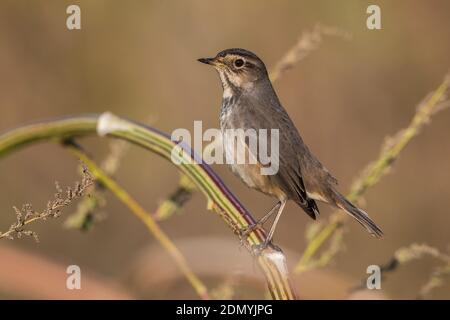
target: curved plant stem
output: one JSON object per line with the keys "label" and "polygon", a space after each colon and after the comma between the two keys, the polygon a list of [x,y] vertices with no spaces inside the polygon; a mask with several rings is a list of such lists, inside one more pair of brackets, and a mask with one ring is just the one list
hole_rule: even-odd
{"label": "curved plant stem", "polygon": [[[295,299],[295,295],[289,279],[285,258],[281,250],[272,245],[261,251],[257,251],[253,249],[265,241],[265,233],[261,230],[257,230],[251,233],[248,238],[242,238],[241,230],[256,222],[253,217],[230,191],[210,167],[202,162],[200,157],[191,151],[185,144],[173,142],[167,135],[157,130],[106,113],[100,116],[92,115],[73,117],[31,125],[16,129],[0,136],[0,157],[10,152],[33,142],[48,140],[60,141],[69,138],[74,138],[86,135],[100,134],[128,141],[153,152],[168,160],[173,156],[181,163],[176,167],[184,174],[188,176],[205,195],[208,200],[208,208],[213,209],[241,239],[242,244],[253,254],[257,253],[257,261],[267,281],[270,293],[274,299]],[[177,146],[182,148],[172,156],[172,149]]]}

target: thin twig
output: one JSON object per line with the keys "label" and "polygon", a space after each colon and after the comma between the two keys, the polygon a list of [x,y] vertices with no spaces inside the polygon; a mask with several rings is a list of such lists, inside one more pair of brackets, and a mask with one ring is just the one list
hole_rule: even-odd
{"label": "thin twig", "polygon": [[432,291],[437,288],[445,284],[445,279],[446,279],[450,277],[450,262],[447,263],[447,264],[441,267],[437,267],[431,274],[429,279],[421,288],[417,296],[417,299],[425,299],[430,296]]}
{"label": "thin twig", "polygon": [[[394,254],[394,256],[389,263],[382,267],[384,273],[397,270],[400,266],[415,260],[421,259],[426,256],[428,256],[438,260],[444,263],[444,265],[436,267],[431,273],[428,280],[421,288],[416,298],[419,299],[424,299],[428,297],[434,289],[444,284],[444,279],[450,275],[450,255],[442,252],[437,248],[424,244],[412,244],[412,245],[398,249]],[[390,269],[385,266],[391,266]]]}

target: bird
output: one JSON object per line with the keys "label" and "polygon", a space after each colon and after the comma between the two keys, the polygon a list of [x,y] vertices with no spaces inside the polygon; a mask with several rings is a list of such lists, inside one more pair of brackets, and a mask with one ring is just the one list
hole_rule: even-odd
{"label": "bird", "polygon": [[267,247],[272,241],[276,227],[288,200],[293,201],[305,211],[315,221],[319,215],[319,211],[316,201],[323,202],[344,211],[359,222],[372,235],[378,238],[383,237],[383,232],[371,219],[366,212],[356,206],[343,196],[337,189],[337,180],[322,164],[310,150],[303,140],[299,132],[281,103],[272,84],[264,62],[253,52],[239,48],[232,48],[221,51],[214,58],[199,58],[199,62],[212,66],[218,72],[223,90],[222,101],[220,111],[220,127],[222,134],[223,148],[226,154],[237,152],[236,147],[226,133],[230,130],[240,129],[247,130],[278,130],[278,171],[273,174],[262,174],[260,169],[264,166],[259,156],[249,145],[249,141],[241,139],[241,144],[245,145],[247,153],[255,159],[253,163],[248,162],[240,163],[232,160],[230,166],[233,173],[237,176],[249,187],[277,199],[277,201],[270,211],[258,221],[248,226],[244,233],[246,235],[258,228],[264,226],[265,222],[276,212],[275,218],[262,246]]}

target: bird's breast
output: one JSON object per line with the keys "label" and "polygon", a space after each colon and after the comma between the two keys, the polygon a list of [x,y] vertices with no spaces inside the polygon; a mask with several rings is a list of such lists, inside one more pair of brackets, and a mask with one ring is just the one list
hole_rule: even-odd
{"label": "bird's breast", "polygon": [[226,95],[224,94],[220,111],[220,123],[222,131],[225,127],[227,127],[231,126],[231,122],[233,115],[233,110],[236,102],[236,98],[232,95]]}
{"label": "bird's breast", "polygon": [[270,177],[261,173],[263,167],[258,159],[257,150],[249,147],[250,140],[255,139],[253,143],[259,144],[257,136],[253,136],[247,129],[253,129],[248,126],[248,114],[245,113],[245,109],[235,101],[224,98],[220,114],[220,123],[222,134],[223,149],[225,154],[225,160],[234,174],[238,177],[249,187],[277,197],[283,197],[280,190],[273,185]]}

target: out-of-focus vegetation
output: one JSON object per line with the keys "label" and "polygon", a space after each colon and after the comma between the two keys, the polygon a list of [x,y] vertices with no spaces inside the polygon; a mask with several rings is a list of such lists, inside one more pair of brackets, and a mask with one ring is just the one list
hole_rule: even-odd
{"label": "out-of-focus vegetation", "polygon": [[[338,27],[352,34],[351,42],[332,37],[324,40],[321,47],[275,83],[278,94],[306,141],[321,160],[338,177],[343,192],[366,164],[376,157],[384,139],[409,123],[419,101],[440,84],[449,67],[450,45],[448,38],[450,4],[445,1],[377,1],[382,10],[383,30],[369,31],[365,25],[367,2],[349,1],[338,6],[333,1],[229,1],[207,5],[202,1],[134,1],[130,3],[115,1],[79,1],[82,11],[82,31],[68,31],[65,27],[67,2],[5,0],[0,3],[0,112],[0,130],[4,131],[38,119],[77,113],[111,111],[130,118],[142,119],[167,132],[180,127],[192,129],[194,120],[203,120],[204,126],[217,127],[221,90],[217,76],[197,65],[196,58],[211,55],[226,47],[244,47],[257,52],[270,68],[295,44],[302,31],[311,29],[317,22]],[[344,239],[345,248],[326,269],[313,270],[296,277],[293,282],[299,286],[301,298],[343,298],[356,295],[350,291],[365,275],[367,265],[388,262],[397,250],[412,243],[427,243],[445,253],[450,242],[448,207],[450,145],[445,140],[449,133],[450,113],[442,112],[404,151],[390,174],[365,195],[365,208],[387,234],[382,241],[372,239],[354,223],[350,223]],[[61,277],[64,265],[77,264],[102,285],[98,297],[195,298],[195,294],[165,253],[156,247],[143,226],[122,212],[125,208],[106,192],[106,219],[86,233],[64,230],[58,220],[36,225],[42,243],[25,240],[1,243],[0,297],[71,297],[67,292],[33,289],[33,284],[10,276],[13,272],[33,279],[38,271],[48,270],[46,278]],[[251,261],[237,249],[239,245],[215,215],[209,214],[201,196],[194,195],[180,213],[160,223],[187,258],[191,266],[213,292],[232,298],[263,297],[264,284],[253,269]],[[55,180],[67,185],[76,180],[75,160],[53,145],[38,145],[0,160],[1,231],[7,229],[14,219],[13,204],[40,203],[48,198]],[[134,147],[126,152],[115,177],[148,209],[156,208],[176,187],[179,177],[169,164]],[[397,269],[382,282],[382,292],[370,292],[370,297],[413,298],[421,294],[436,265],[435,261],[421,259]],[[300,209],[289,205],[276,233],[275,243],[284,248],[291,264],[297,262],[305,248],[305,227],[310,222]],[[262,216],[272,204],[272,200],[246,188],[222,166],[216,166],[217,171],[255,216]],[[91,139],[84,144],[99,160],[109,153],[107,144]],[[449,283],[434,289],[431,297],[448,298]],[[322,222],[332,210],[322,205]],[[18,255],[27,255],[27,260],[18,259]]]}

